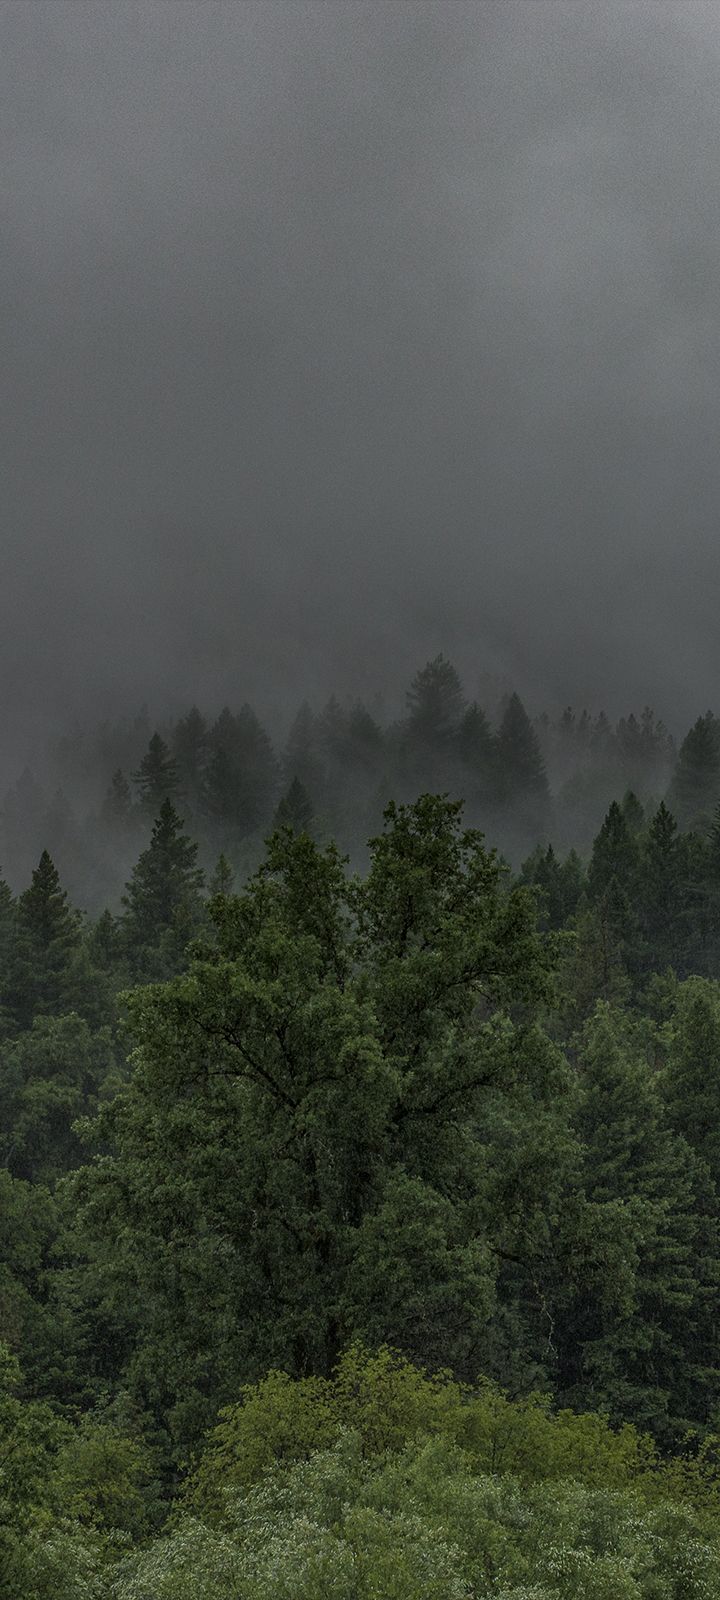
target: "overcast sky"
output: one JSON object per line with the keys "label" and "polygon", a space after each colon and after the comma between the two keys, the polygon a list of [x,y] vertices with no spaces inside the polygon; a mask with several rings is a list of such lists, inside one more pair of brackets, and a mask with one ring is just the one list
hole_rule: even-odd
{"label": "overcast sky", "polygon": [[286,0],[5,1],[0,8],[2,535],[0,629],[6,728],[122,706],[297,701],[300,695],[395,687],[440,648],[458,663],[471,692],[486,671],[507,675],[533,705],[589,702],[619,713],[648,700],[671,721],[720,704],[720,13],[717,1],[445,0]]}

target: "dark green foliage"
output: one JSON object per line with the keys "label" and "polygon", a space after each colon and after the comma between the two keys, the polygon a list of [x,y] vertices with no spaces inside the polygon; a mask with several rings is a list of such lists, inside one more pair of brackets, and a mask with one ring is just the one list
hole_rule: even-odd
{"label": "dark green foliage", "polygon": [[662,1078],[663,1090],[670,1123],[702,1160],[720,1192],[720,1119],[716,1110],[720,1099],[720,989],[717,984],[693,977],[677,989],[669,1023],[667,1058]]}
{"label": "dark green foliage", "polygon": [[179,779],[177,765],[167,745],[158,732],[154,732],[149,742],[147,750],[133,779],[138,793],[140,806],[146,817],[156,818],[164,801],[176,799],[179,791]]}
{"label": "dark green foliage", "polygon": [[628,832],[632,835],[638,835],[642,830],[645,819],[645,809],[635,793],[631,790],[627,790],[623,798],[621,810]]}
{"label": "dark green foliage", "polygon": [[701,825],[708,822],[720,801],[720,725],[716,717],[710,711],[698,719],[681,744],[669,794],[669,804],[683,827]]}
{"label": "dark green foliage", "polygon": [[539,895],[540,912],[544,926],[555,931],[563,927],[575,913],[585,884],[585,877],[580,859],[574,850],[570,852],[564,862],[559,861],[551,844],[544,848],[540,844],[521,868],[520,881],[536,889]]}
{"label": "dark green foliage", "polygon": [[11,1025],[11,1014],[9,1008],[9,996],[16,931],[16,907],[14,898],[8,884],[0,878],[0,1038]]}
{"label": "dark green foliage", "polygon": [[603,1005],[586,1025],[579,1051],[580,1095],[575,1121],[583,1149],[583,1189],[587,1204],[594,1210],[598,1245],[603,1244],[603,1209],[612,1220],[612,1230],[604,1242],[612,1273],[585,1274],[575,1286],[568,1274],[556,1323],[556,1338],[562,1345],[559,1388],[571,1404],[579,1399],[609,1413],[616,1422],[628,1417],[663,1438],[674,1427],[676,1438],[688,1424],[682,1407],[697,1404],[697,1391],[703,1389],[710,1410],[720,1397],[720,1372],[703,1365],[702,1383],[698,1384],[698,1327],[704,1321],[707,1287],[699,1241],[698,1194],[694,1185],[695,1165],[687,1145],[667,1125],[657,1079],[635,1044],[624,1036],[625,1020]]}
{"label": "dark green foliage", "polygon": [[[220,855],[205,906],[197,851],[167,795],[128,884],[121,914],[75,914],[47,851],[18,900],[0,883],[0,1334],[24,1357],[24,1388],[0,1393],[0,1585],[17,1600],[128,1600],[143,1590],[171,1600],[239,1593],[261,1600],[281,1584],[297,1600],[358,1588],[411,1600],[491,1593],[545,1600],[683,1600],[715,1592],[719,1543],[717,1302],[720,1291],[720,826],[690,830],[660,801],[670,741],[653,718],[540,717],[533,728],[519,702],[508,704],[497,736],[442,657],[415,678],[406,722],[386,732],[362,705],[331,700],[317,719],[305,708],[293,731],[281,802],[270,740],[247,706],[208,725],[195,708],[166,735],[194,811],[203,863]],[[121,772],[136,768],[148,726],[103,730],[101,771],[117,773],[98,824],[104,855],[128,871],[140,815]],[[450,792],[465,789],[471,816],[497,829],[512,860],[528,854],[518,882],[443,794],[390,806],[365,858],[356,842],[390,784],[415,788],[429,772]],[[152,1542],[164,1496],[224,1402],[229,1406],[191,1475],[196,1523],[172,1515],[172,1534]],[[77,738],[63,753],[65,802],[39,808],[74,871],[81,839],[71,767],[85,748]],[[582,859],[561,831],[549,846],[545,759],[554,785],[573,782],[585,832]],[[443,1546],[448,1493],[474,1507],[467,1537],[451,1524],[464,1567]],[[228,1508],[239,1492],[261,1531],[251,1557]],[[82,850],[100,887],[110,879],[90,825]],[[347,839],[363,876],[310,835]],[[478,1494],[503,1498],[503,1517],[477,1521]],[[254,877],[246,874],[274,814],[280,824]],[[554,1413],[532,1390],[595,1414]],[[562,1539],[562,1564],[544,1553],[550,1525]],[[407,1358],[455,1373],[428,1380]],[[683,1497],[697,1506],[697,1523],[675,1505]],[[335,1507],[327,1527],[316,1496]],[[260,1473],[286,1460],[257,1492]]]}
{"label": "dark green foliage", "polygon": [[550,824],[550,793],[538,737],[517,694],[513,694],[506,705],[497,734],[498,792],[503,814],[508,813],[521,848],[529,842],[545,835]]}
{"label": "dark green foliage", "polygon": [[81,938],[79,916],[70,908],[67,895],[60,882],[57,870],[47,851],[43,851],[29,888],[18,899],[14,949],[11,957],[8,993],[10,1009],[18,1026],[22,1028],[29,1026],[35,1016],[58,1014],[78,1004],[77,962]]}
{"label": "dark green foliage", "polygon": [[225,855],[221,853],[209,881],[208,892],[211,899],[217,896],[228,897],[233,890],[235,875],[231,866]]}
{"label": "dark green foliage", "polygon": [[474,701],[465,711],[459,726],[457,740],[457,751],[463,770],[463,793],[471,813],[485,814],[498,797],[499,772],[498,767],[499,758],[496,740],[485,714]]}
{"label": "dark green foliage", "polygon": [[312,803],[308,794],[298,778],[294,778],[287,792],[281,799],[276,810],[273,825],[274,829],[288,827],[295,833],[310,832],[314,815]]}
{"label": "dark green foliage", "polygon": [[211,752],[204,777],[201,804],[216,837],[228,843],[240,841],[257,830],[270,815],[277,782],[277,765],[269,738],[251,708],[246,704],[235,717],[226,708],[211,730],[209,740]]}
{"label": "dark green foliage", "polygon": [[455,668],[441,653],[417,673],[406,695],[407,709],[406,729],[408,742],[415,752],[425,751],[430,755],[447,754],[456,742],[464,707],[462,686]]}
{"label": "dark green foliage", "polygon": [[145,981],[167,978],[182,966],[184,949],[201,925],[203,875],[197,864],[197,847],[182,831],[182,821],[167,798],[162,804],[148,848],[141,854],[123,897],[122,939],[131,972]]}
{"label": "dark green foliage", "polygon": [[684,970],[687,942],[686,886],[688,874],[687,851],[684,839],[679,835],[675,819],[662,801],[651,822],[644,840],[638,887],[638,917],[640,936],[644,942],[643,963],[649,972],[672,965]]}
{"label": "dark green foliage", "polygon": [[629,826],[623,810],[614,800],[595,839],[588,869],[588,889],[591,897],[595,902],[608,893],[613,883],[617,884],[625,895],[633,895],[639,859],[639,849],[635,835]]}
{"label": "dark green foliage", "polygon": [[389,808],[365,884],[348,885],[338,856],[287,830],[272,838],[266,864],[240,898],[214,901],[215,942],[175,984],[139,992],[131,1007],[143,1064],[130,1089],[116,1100],[105,1124],[117,1154],[80,1177],[78,1194],[84,1228],[94,1233],[132,1213],[131,1253],[107,1243],[106,1292],[135,1307],[138,1348],[127,1376],[138,1395],[159,1396],[179,1440],[193,1434],[207,1411],[206,1372],[215,1392],[280,1359],[295,1371],[328,1371],[342,1343],[356,1331],[376,1341],[382,1328],[419,1358],[448,1359],[470,1373],[483,1358],[498,1269],[497,1248],[517,1246],[518,1217],[504,1206],[511,1189],[522,1216],[522,1247],[530,1275],[545,1195],[554,1190],[563,1161],[562,1100],[568,1086],[561,1058],[532,1020],[548,989],[548,969],[534,925],[531,898],[506,888],[500,867],[473,832],[462,833],[458,806],[427,796],[413,807]]}
{"label": "dark green foliage", "polygon": [[31,1029],[0,1048],[0,1158],[14,1176],[49,1185],[80,1162],[83,1148],[72,1126],[80,1116],[95,1111],[103,1081],[112,1077],[115,1063],[109,1030],[93,1034],[86,1021],[74,1013],[66,1016],[38,1018]]}

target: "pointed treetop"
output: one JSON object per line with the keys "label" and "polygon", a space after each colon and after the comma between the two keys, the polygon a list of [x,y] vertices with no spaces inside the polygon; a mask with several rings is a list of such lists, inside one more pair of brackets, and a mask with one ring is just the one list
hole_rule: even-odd
{"label": "pointed treetop", "polygon": [[276,810],[273,824],[274,828],[288,827],[295,833],[309,833],[314,814],[312,802],[308,793],[298,777],[294,777],[287,792],[281,799]]}
{"label": "pointed treetop", "polygon": [[414,739],[430,745],[441,746],[450,742],[457,732],[464,708],[464,696],[461,682],[455,667],[440,653],[416,674],[406,694],[409,732]]}
{"label": "pointed treetop", "polygon": [[138,791],[140,804],[147,816],[157,816],[163,801],[174,798],[177,794],[179,786],[177,767],[168,747],[158,732],[155,732],[149,742],[147,750],[133,779]]}
{"label": "pointed treetop", "polygon": [[232,894],[235,880],[235,873],[225,854],[221,852],[209,882],[209,894],[211,898],[227,898]]}

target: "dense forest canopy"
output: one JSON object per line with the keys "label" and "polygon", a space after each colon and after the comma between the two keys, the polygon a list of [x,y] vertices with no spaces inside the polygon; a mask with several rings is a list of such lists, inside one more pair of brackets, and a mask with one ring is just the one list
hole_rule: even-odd
{"label": "dense forest canopy", "polygon": [[4,0],[0,6],[2,519],[0,789],[0,1600],[717,1600],[720,1595],[720,720],[717,610],[720,398],[720,9],[705,0],[81,0]]}
{"label": "dense forest canopy", "polygon": [[[361,705],[302,708],[279,755],[249,706],[207,722],[196,708],[170,727],[104,730],[109,779],[102,804],[80,829],[59,804],[36,823],[63,816],[69,861],[89,846],[126,881],[105,906],[79,912],[46,843],[22,887],[0,886],[0,1145],[2,1205],[0,1440],[12,1467],[0,1481],[0,1574],[17,1600],[83,1595],[105,1600],[346,1596],[526,1600],[701,1600],[720,1581],[720,1366],[717,1341],[720,1247],[720,783],[716,719],[701,717],[677,750],[650,712],[612,728],[604,717],[531,721],[516,694],[492,718],[466,701],[455,669],[440,656],[416,674],[402,721],[385,728]],[[587,847],[563,839],[574,795],[585,826],[613,774],[619,783]],[[99,759],[96,736],[62,747],[68,776]],[[494,817],[504,852],[474,823]],[[359,827],[380,818],[360,848]]]}

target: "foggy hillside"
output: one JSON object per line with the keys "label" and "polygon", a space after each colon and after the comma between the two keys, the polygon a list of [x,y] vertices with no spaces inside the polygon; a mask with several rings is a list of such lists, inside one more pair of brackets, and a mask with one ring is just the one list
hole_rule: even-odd
{"label": "foggy hillside", "polygon": [[27,1600],[704,1600],[720,1596],[720,541],[720,5],[708,0],[6,0],[0,6],[0,482],[0,1597]]}

